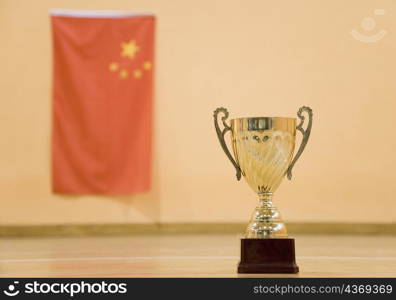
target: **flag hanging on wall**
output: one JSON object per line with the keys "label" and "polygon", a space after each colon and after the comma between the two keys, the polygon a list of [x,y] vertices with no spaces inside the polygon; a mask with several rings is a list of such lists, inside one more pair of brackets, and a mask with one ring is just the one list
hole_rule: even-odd
{"label": "flag hanging on wall", "polygon": [[54,192],[72,194],[127,194],[147,191],[150,186],[153,84],[154,54],[154,32],[155,16],[116,12],[66,11],[53,10],[51,15],[53,34],[53,119],[52,142],[52,186]]}

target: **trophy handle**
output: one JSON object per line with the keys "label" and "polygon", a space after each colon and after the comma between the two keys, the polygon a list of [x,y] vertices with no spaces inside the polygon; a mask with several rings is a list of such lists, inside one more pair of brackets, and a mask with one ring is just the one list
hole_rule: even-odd
{"label": "trophy handle", "polygon": [[[291,180],[292,176],[292,170],[296,162],[299,158],[304,150],[309,139],[312,125],[312,119],[313,115],[312,110],[310,107],[302,106],[297,113],[297,114],[300,120],[300,122],[296,128],[302,133],[303,137],[298,151],[293,160],[289,166],[287,170],[287,177],[290,181]],[[302,114],[303,112],[307,112],[309,117],[307,128],[304,130],[302,127],[303,123],[304,125],[305,118]]]}
{"label": "trophy handle", "polygon": [[[235,168],[236,170],[236,176],[238,181],[240,180],[241,176],[241,170],[238,164],[234,159],[229,151],[226,143],[224,137],[226,133],[232,129],[226,122],[227,117],[228,118],[229,114],[227,109],[222,107],[218,108],[214,111],[214,123],[217,135],[221,146],[227,156]],[[218,123],[218,115],[221,111],[224,115],[221,119],[224,127],[223,131],[221,131]]]}

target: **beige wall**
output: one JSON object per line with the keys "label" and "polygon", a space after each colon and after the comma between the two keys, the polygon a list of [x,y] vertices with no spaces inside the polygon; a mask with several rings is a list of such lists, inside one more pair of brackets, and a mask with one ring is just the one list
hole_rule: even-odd
{"label": "beige wall", "polygon": [[[228,106],[232,116],[263,115],[294,116],[300,105],[310,105],[314,110],[314,122],[311,140],[295,170],[293,181],[283,181],[274,199],[288,221],[396,222],[396,125],[396,58],[396,3],[392,1],[347,1],[337,0],[267,1],[259,0],[237,1],[225,0],[177,1],[143,0],[84,1],[80,0],[0,0],[0,100],[0,224],[44,224],[148,222],[246,222],[258,199],[244,182],[236,182],[234,172],[219,146],[213,127],[212,112],[218,106]],[[158,16],[157,47],[157,80],[155,118],[154,185],[151,194],[116,197],[82,196],[68,197],[50,194],[49,150],[51,99],[51,50],[48,12],[49,8],[108,9],[146,11],[154,12]],[[362,43],[349,35],[352,29],[361,30],[360,23],[364,16],[373,16],[378,25],[370,34],[383,29],[388,32],[378,43]],[[385,8],[385,15],[374,16],[373,9]]]}

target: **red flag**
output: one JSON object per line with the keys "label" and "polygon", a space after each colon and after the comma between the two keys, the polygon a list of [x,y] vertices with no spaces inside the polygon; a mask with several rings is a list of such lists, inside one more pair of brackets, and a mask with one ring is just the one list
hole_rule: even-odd
{"label": "red flag", "polygon": [[101,13],[52,11],[52,18],[54,60],[53,87],[52,177],[53,191],[59,193],[84,194],[123,194],[147,191],[150,185],[150,172],[152,124],[152,112],[154,53],[154,17],[150,15],[136,15],[125,13]]}

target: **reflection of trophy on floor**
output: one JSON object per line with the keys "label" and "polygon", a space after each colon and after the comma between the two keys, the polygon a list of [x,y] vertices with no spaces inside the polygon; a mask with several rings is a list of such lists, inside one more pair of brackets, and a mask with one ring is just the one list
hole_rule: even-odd
{"label": "reflection of trophy on floor", "polygon": [[[308,107],[302,107],[298,112],[300,123],[296,126],[296,118],[265,117],[247,118],[238,118],[230,120],[230,126],[226,123],[229,113],[225,108],[217,108],[214,113],[215,128],[222,147],[228,157],[236,169],[236,176],[239,181],[242,174],[249,185],[259,196],[259,205],[254,211],[246,232],[246,238],[241,240],[241,260],[238,267],[238,273],[298,273],[298,267],[295,262],[294,239],[288,237],[286,228],[278,210],[272,203],[272,196],[286,174],[289,180],[292,176],[292,168],[302,153],[307,143],[310,134],[312,123],[312,110]],[[295,144],[296,129],[302,132],[303,138],[299,149],[293,160]],[[227,131],[231,131],[234,159],[228,149],[224,138]],[[305,119],[303,112],[308,113],[309,119],[306,130],[302,128]],[[224,128],[221,132],[218,122],[218,113],[223,113],[221,120]]]}

